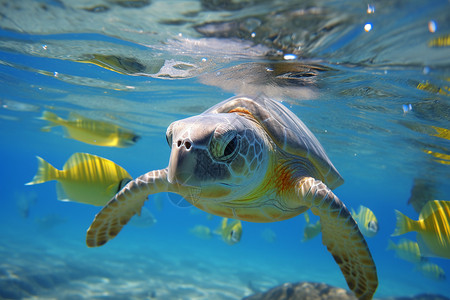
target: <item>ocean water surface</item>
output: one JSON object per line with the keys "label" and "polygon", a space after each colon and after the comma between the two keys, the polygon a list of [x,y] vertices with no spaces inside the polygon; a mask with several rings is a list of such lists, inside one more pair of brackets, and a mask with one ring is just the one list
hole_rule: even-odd
{"label": "ocean water surface", "polygon": [[[213,230],[220,226],[221,218],[210,216],[168,193],[150,197],[145,206],[157,221],[150,226],[126,226],[114,240],[99,248],[88,248],[85,243],[86,231],[100,207],[80,203],[58,201],[54,181],[36,185],[24,185],[36,175],[38,155],[60,170],[73,153],[86,152],[112,160],[135,177],[168,165],[170,150],[165,137],[166,127],[173,121],[198,114],[221,101],[238,94],[254,96],[262,93],[283,103],[297,115],[316,136],[346,182],[333,191],[350,208],[369,207],[378,219],[379,231],[375,237],[366,239],[378,269],[379,286],[374,298],[409,297],[423,293],[450,296],[450,261],[435,256],[428,259],[447,273],[447,279],[440,279],[434,274],[425,274],[387,248],[389,239],[397,243],[403,237],[416,240],[415,232],[392,238],[396,223],[395,209],[416,220],[419,214],[412,205],[429,200],[450,200],[450,43],[449,1],[231,1],[24,0],[20,1],[0,1],[0,131],[2,166],[0,170],[2,193],[0,204],[0,299],[239,299],[287,282],[321,282],[348,289],[341,271],[318,237],[302,243],[305,219],[302,215],[285,221],[265,224],[244,222],[241,242],[230,247],[217,236],[204,240],[189,231],[197,225],[207,226]],[[141,137],[134,146],[123,148],[90,145],[67,137],[60,126],[43,132],[47,122],[40,118],[44,110],[66,119],[72,112],[94,120],[110,122],[136,132]],[[310,213],[313,222],[318,219]]]}

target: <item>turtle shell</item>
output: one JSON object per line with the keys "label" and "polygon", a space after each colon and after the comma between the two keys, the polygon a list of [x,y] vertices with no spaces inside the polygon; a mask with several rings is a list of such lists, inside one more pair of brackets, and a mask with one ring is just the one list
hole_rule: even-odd
{"label": "turtle shell", "polygon": [[238,109],[244,109],[248,111],[257,119],[276,145],[286,152],[294,156],[305,158],[312,164],[320,178],[315,178],[322,181],[332,190],[342,184],[344,180],[331,162],[322,146],[313,134],[297,116],[280,103],[265,96],[260,96],[255,98],[244,96],[236,96],[223,101],[207,110],[202,114],[221,113],[228,113]]}

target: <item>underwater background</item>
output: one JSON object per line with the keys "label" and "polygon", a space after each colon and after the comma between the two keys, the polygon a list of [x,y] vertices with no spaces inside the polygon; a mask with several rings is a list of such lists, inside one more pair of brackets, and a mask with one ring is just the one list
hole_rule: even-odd
{"label": "underwater background", "polygon": [[[120,235],[103,247],[89,248],[85,245],[86,231],[100,207],[82,203],[57,201],[55,181],[27,186],[37,171],[37,155],[59,169],[76,152],[90,153],[109,159],[126,169],[133,178],[168,165],[170,151],[165,136],[167,126],[173,121],[195,115],[236,94],[256,95],[261,93],[280,101],[295,113],[316,136],[346,182],[333,191],[349,208],[369,207],[378,219],[379,231],[375,237],[366,239],[378,269],[379,286],[374,298],[407,297],[425,293],[450,297],[450,263],[448,259],[433,257],[427,259],[446,272],[447,279],[419,271],[417,266],[398,257],[395,251],[387,250],[389,239],[397,243],[403,236],[415,241],[416,233],[391,238],[396,226],[395,209],[417,221],[419,213],[412,205],[429,200],[450,200],[450,41],[450,2],[444,1],[221,1],[23,0],[0,2],[0,139],[1,143],[0,260],[0,299],[238,299],[289,282],[321,282],[349,290],[344,277],[319,237],[302,242],[305,219],[302,215],[280,222],[263,224],[242,222],[243,232],[240,242],[230,246],[214,235],[206,239],[191,232],[199,224],[215,230],[221,223],[221,217],[211,217],[171,194],[151,195],[145,205],[154,220],[139,226],[125,226]],[[88,118],[112,123],[136,132],[141,138],[133,145],[125,148],[90,145],[68,137],[61,127],[42,130],[48,123],[40,118],[44,111],[51,111],[65,119],[73,112]],[[309,213],[313,223],[318,218]]]}

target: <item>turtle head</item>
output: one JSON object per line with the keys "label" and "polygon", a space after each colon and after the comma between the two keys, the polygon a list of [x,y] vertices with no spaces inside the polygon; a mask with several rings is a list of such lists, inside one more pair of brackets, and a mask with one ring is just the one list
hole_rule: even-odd
{"label": "turtle head", "polygon": [[172,150],[168,170],[168,180],[172,185],[176,185],[178,192],[190,201],[202,199],[206,200],[225,201],[242,197],[257,186],[265,176],[269,162],[269,150],[270,144],[264,130],[254,121],[249,118],[233,113],[225,113],[221,114],[204,114],[174,122],[168,127],[166,136],[168,143]]}

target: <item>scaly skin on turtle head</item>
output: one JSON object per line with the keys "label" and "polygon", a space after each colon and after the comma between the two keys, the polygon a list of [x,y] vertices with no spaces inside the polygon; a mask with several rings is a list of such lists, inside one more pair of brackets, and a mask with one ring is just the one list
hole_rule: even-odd
{"label": "scaly skin on turtle head", "polygon": [[175,192],[183,195],[186,199],[194,204],[199,201],[218,202],[230,201],[244,197],[258,186],[265,176],[271,160],[269,153],[271,146],[266,133],[254,119],[243,114],[232,113],[222,114],[204,114],[174,122],[169,126],[166,136],[171,149],[170,160],[168,170],[168,182]]}

